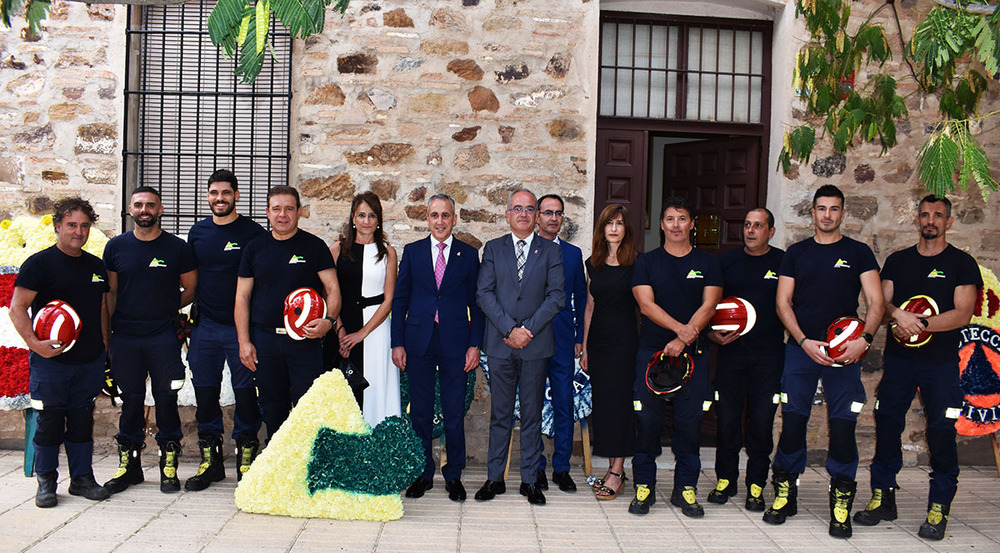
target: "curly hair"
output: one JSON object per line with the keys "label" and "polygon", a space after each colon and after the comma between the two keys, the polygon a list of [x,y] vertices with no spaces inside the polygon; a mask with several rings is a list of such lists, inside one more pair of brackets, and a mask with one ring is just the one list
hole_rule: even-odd
{"label": "curly hair", "polygon": [[80,211],[89,218],[91,223],[96,223],[99,218],[89,201],[83,199],[77,196],[57,200],[54,204],[53,225],[59,225],[65,216],[74,211]]}

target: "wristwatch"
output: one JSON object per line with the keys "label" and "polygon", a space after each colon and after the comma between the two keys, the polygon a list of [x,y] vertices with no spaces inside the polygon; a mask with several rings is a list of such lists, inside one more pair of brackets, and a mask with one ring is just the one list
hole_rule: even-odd
{"label": "wristwatch", "polygon": [[867,343],[870,347],[873,342],[873,335],[870,333],[861,333],[861,336]]}

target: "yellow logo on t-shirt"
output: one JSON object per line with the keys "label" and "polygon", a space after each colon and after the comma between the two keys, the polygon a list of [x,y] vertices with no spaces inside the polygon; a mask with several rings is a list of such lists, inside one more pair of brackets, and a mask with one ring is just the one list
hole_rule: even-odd
{"label": "yellow logo on t-shirt", "polygon": [[767,270],[764,276],[765,281],[766,280],[777,280],[778,278],[777,274],[772,270]]}
{"label": "yellow logo on t-shirt", "polygon": [[834,268],[851,268],[850,264],[845,260],[841,258],[838,258],[837,262],[835,263]]}
{"label": "yellow logo on t-shirt", "polygon": [[238,243],[232,242],[228,242],[228,240],[224,248],[224,252],[232,251],[236,250],[240,250],[240,245],[239,247]]}
{"label": "yellow logo on t-shirt", "polygon": [[703,276],[702,272],[697,270],[691,269],[685,278],[690,279],[701,279],[704,277]]}
{"label": "yellow logo on t-shirt", "polygon": [[295,255],[293,254],[288,263],[291,264],[305,263],[306,261],[304,256]]}
{"label": "yellow logo on t-shirt", "polygon": [[156,259],[158,258],[153,258],[149,265],[149,267],[154,268],[166,268],[167,266],[166,262],[164,260]]}
{"label": "yellow logo on t-shirt", "polygon": [[105,282],[101,275],[95,273],[93,274],[92,275],[92,283],[100,283]]}
{"label": "yellow logo on t-shirt", "polygon": [[932,269],[934,270],[931,270],[927,277],[928,278],[946,278],[946,273],[942,270],[936,269]]}

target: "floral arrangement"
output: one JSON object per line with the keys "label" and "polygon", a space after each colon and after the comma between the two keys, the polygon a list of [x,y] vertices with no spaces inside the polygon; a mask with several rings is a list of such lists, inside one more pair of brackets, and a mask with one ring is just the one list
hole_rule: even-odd
{"label": "floral arrangement", "polygon": [[386,521],[399,519],[404,515],[400,492],[420,474],[424,466],[423,450],[417,437],[406,423],[397,417],[389,417],[372,430],[364,418],[341,371],[333,370],[322,374],[300,400],[238,485],[235,494],[236,507],[247,512],[299,517],[350,520]]}
{"label": "floral arrangement", "polygon": [[971,322],[995,329],[1000,329],[1000,282],[992,271],[980,264],[979,268],[984,285],[979,291]]}
{"label": "floral arrangement", "polygon": [[964,400],[955,426],[959,434],[965,436],[977,436],[991,434],[1000,430],[1000,350],[995,339],[1000,331],[1000,282],[992,271],[980,264],[980,270],[984,285],[979,291],[971,323],[963,328],[959,342],[959,361],[960,381],[964,394]]}

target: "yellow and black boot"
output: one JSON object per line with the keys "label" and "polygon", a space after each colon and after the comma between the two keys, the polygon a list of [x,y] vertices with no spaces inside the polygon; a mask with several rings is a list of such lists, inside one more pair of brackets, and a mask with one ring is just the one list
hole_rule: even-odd
{"label": "yellow and black boot", "polygon": [[112,495],[125,490],[131,485],[142,483],[144,479],[141,463],[140,451],[145,444],[135,444],[119,435],[116,439],[118,443],[119,465],[112,478],[104,484],[104,488]]}
{"label": "yellow and black boot", "polygon": [[950,511],[950,504],[930,503],[929,505],[927,519],[919,528],[918,535],[922,538],[933,540],[941,540],[945,537],[948,518]]}
{"label": "yellow and black boot", "polygon": [[745,510],[753,512],[761,512],[765,511],[766,507],[762,494],[763,494],[763,486],[756,484],[750,484],[748,488],[745,503]]}
{"label": "yellow and black boot", "polygon": [[212,483],[221,481],[225,479],[225,472],[222,451],[222,440],[220,436],[211,436],[206,439],[200,439],[198,445],[201,456],[201,461],[196,474],[185,482],[185,491],[201,491],[208,488]]}
{"label": "yellow and black boot", "polygon": [[836,538],[850,538],[852,534],[852,527],[850,513],[856,493],[857,483],[842,477],[838,477],[831,480],[829,493],[830,513],[831,518],[829,528],[829,535]]}
{"label": "yellow and black boot", "polygon": [[670,501],[672,505],[681,508],[682,514],[688,517],[695,518],[699,518],[704,516],[704,508],[696,501],[696,488],[692,486],[675,487],[672,492]]}
{"label": "yellow and black boot", "polygon": [[786,518],[797,514],[797,482],[798,474],[790,473],[780,469],[774,469],[772,479],[772,483],[776,497],[771,507],[765,511],[762,521],[769,524],[778,525],[785,523]]}
{"label": "yellow and black boot", "polygon": [[247,438],[242,436],[236,439],[237,445],[236,453],[237,461],[237,481],[239,482],[245,473],[249,470],[251,465],[257,454],[260,443],[256,438]]}
{"label": "yellow and black boot", "polygon": [[729,498],[735,496],[737,493],[737,487],[736,483],[729,480],[720,478],[718,479],[716,487],[709,493],[707,498],[708,502],[716,504],[724,504],[728,502]]}
{"label": "yellow and black boot", "polygon": [[897,519],[897,510],[895,498],[895,488],[874,488],[872,491],[872,497],[868,503],[865,510],[856,512],[853,517],[854,522],[866,526],[872,526],[876,525],[881,521],[891,521]]}
{"label": "yellow and black boot", "polygon": [[179,442],[173,440],[169,440],[160,445],[160,459],[159,463],[160,471],[160,491],[164,493],[171,493],[180,491],[180,484],[177,474],[177,470],[181,447]]}

